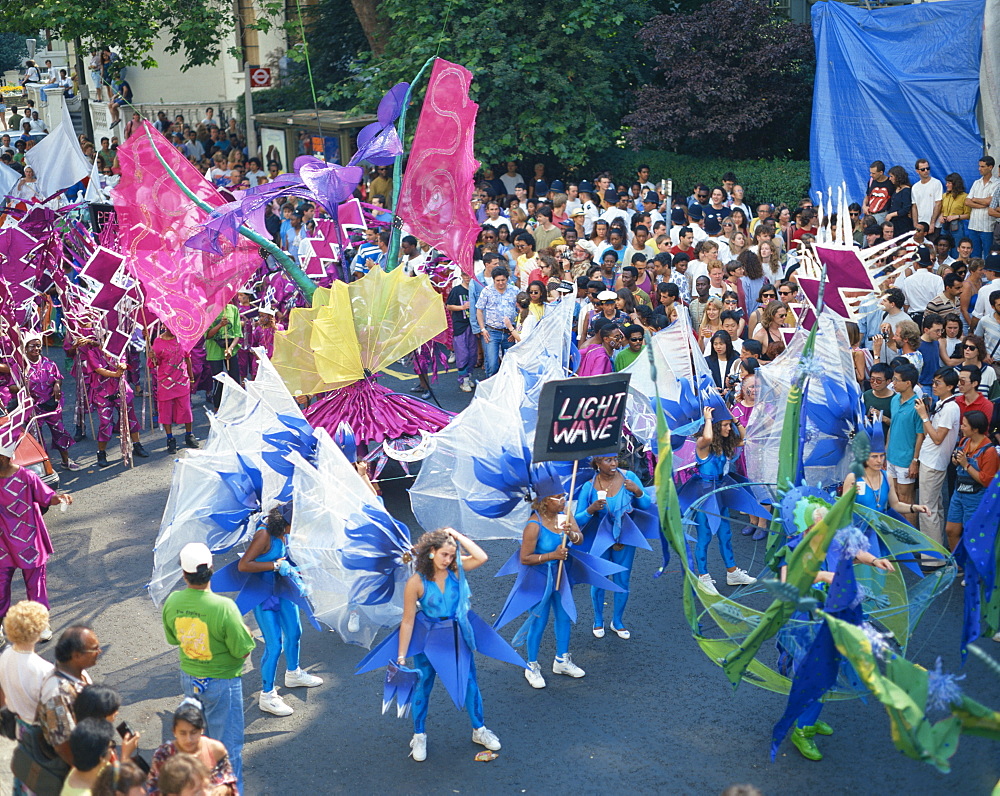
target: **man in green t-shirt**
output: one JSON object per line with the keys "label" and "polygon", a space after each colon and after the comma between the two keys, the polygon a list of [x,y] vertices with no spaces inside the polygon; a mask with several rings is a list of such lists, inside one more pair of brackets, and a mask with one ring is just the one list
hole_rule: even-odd
{"label": "man in green t-shirt", "polygon": [[164,603],[162,615],[167,642],[179,647],[182,687],[185,695],[200,700],[207,724],[206,734],[221,741],[227,748],[239,789],[243,793],[242,770],[242,748],[244,740],[243,696],[241,674],[244,661],[256,645],[233,599],[212,593],[210,586],[213,560],[209,548],[201,543],[188,543],[180,552],[180,562],[187,588],[170,594]]}
{"label": "man in green t-shirt", "polygon": [[644,346],[644,332],[643,327],[633,324],[625,326],[623,330],[626,339],[628,343],[627,347],[621,349],[615,353],[613,360],[614,371],[618,372],[629,366],[643,352]]}
{"label": "man in green t-shirt", "polygon": [[206,358],[213,380],[211,397],[215,410],[218,411],[222,396],[222,384],[213,378],[225,370],[235,382],[240,383],[239,360],[238,356],[243,330],[239,309],[234,305],[228,303],[206,332],[205,348]]}

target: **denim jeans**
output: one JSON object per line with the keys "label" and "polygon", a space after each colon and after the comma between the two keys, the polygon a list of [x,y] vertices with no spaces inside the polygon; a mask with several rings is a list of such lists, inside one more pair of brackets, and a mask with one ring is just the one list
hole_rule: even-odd
{"label": "denim jeans", "polygon": [[180,676],[183,693],[201,701],[207,725],[206,735],[223,743],[227,750],[240,793],[244,792],[242,776],[242,748],[244,741],[244,722],[242,680],[238,677],[227,679],[196,679],[182,671]]}
{"label": "denim jeans", "polygon": [[488,329],[489,339],[485,346],[484,357],[484,366],[486,378],[489,378],[496,374],[499,368],[501,352],[508,350],[513,344],[509,338],[509,334],[506,330]]}
{"label": "denim jeans", "polygon": [[973,244],[972,257],[979,258],[984,258],[991,252],[993,235],[992,231],[984,232],[968,229],[968,236]]}

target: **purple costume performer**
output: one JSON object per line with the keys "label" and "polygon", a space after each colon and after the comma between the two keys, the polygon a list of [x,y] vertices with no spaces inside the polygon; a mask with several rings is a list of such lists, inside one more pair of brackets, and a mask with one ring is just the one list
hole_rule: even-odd
{"label": "purple costume performer", "polygon": [[[250,348],[263,347],[266,351],[268,357],[272,358],[274,349],[274,337],[276,331],[284,331],[284,326],[273,322],[271,326],[263,327],[265,326],[254,325],[250,335]],[[258,366],[258,360],[248,348],[245,352],[250,359],[250,377],[256,377]]]}
{"label": "purple costume performer", "polygon": [[35,405],[37,419],[40,425],[48,426],[51,436],[53,446],[62,451],[68,450],[75,442],[65,429],[62,418],[63,398],[61,391],[57,400],[53,395],[55,386],[62,381],[62,375],[57,366],[52,360],[42,356],[35,362],[28,361],[27,366],[28,388]]}
{"label": "purple costume performer", "polygon": [[53,547],[39,507],[50,505],[56,493],[35,474],[20,466],[13,475],[0,479],[0,616],[5,616],[10,606],[12,581],[16,570],[21,568],[28,599],[49,606],[46,584],[46,561]]}
{"label": "purple costume performer", "polygon": [[[115,408],[119,401],[120,379],[98,375],[97,368],[115,371],[117,367],[103,350],[93,343],[87,343],[78,347],[78,355],[83,357],[83,364],[87,387],[87,393],[91,408],[98,413],[99,421],[97,441],[106,443],[111,440]],[[140,429],[133,402],[134,393],[126,381],[124,385],[128,427],[131,433],[138,433]]]}

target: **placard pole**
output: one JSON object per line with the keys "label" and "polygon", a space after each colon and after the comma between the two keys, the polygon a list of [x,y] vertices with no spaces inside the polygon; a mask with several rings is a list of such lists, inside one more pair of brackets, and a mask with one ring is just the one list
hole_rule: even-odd
{"label": "placard pole", "polygon": [[[573,505],[574,501],[575,485],[578,470],[579,460],[575,460],[572,471],[570,491],[567,502],[566,512],[566,524],[563,530],[561,545],[562,549],[566,547],[569,525],[571,518],[574,517]],[[566,561],[560,558],[555,587],[555,592],[559,590],[565,562]]]}

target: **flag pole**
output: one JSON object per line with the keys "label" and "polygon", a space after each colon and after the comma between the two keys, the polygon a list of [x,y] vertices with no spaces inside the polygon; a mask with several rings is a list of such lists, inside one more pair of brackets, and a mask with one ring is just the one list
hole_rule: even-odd
{"label": "flag pole", "polygon": [[[578,470],[579,460],[575,460],[572,472],[570,490],[567,502],[566,515],[566,522],[563,531],[560,547],[565,548],[567,540],[570,519],[574,516],[573,506],[574,500],[575,486]],[[557,574],[555,587],[556,592],[559,589],[565,563],[565,559],[560,559]]]}
{"label": "flag pole", "polygon": [[387,256],[386,270],[391,271],[397,267],[401,240],[401,222],[395,214],[398,205],[402,179],[402,167],[405,145],[405,131],[406,117],[413,89],[429,66],[437,59],[436,55],[427,60],[409,85],[402,104],[402,109],[397,124],[397,133],[400,144],[400,154],[396,156],[393,169],[393,183],[390,209],[394,214],[390,230],[391,234]]}

